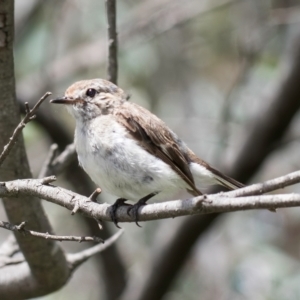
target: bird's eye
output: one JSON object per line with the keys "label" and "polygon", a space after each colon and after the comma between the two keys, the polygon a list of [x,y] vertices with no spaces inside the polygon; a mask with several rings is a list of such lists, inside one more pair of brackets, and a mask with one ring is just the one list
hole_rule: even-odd
{"label": "bird's eye", "polygon": [[86,95],[89,97],[93,98],[96,94],[97,93],[96,89],[90,88],[86,91]]}

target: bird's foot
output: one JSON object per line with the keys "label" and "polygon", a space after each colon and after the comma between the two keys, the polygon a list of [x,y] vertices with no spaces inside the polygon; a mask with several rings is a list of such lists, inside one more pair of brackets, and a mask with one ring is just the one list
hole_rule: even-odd
{"label": "bird's foot", "polygon": [[128,200],[123,198],[118,198],[113,205],[110,206],[110,215],[111,219],[117,228],[121,228],[122,227],[118,226],[118,221],[116,215],[117,209],[122,206],[131,206],[130,204],[124,203]]}
{"label": "bird's foot", "polygon": [[135,204],[130,206],[127,210],[127,214],[130,216],[131,213],[134,218],[135,222],[138,227],[142,227],[138,224],[138,211],[141,206],[147,205],[147,203],[146,202],[151,198],[158,194],[158,192],[154,192],[142,198],[136,203]]}

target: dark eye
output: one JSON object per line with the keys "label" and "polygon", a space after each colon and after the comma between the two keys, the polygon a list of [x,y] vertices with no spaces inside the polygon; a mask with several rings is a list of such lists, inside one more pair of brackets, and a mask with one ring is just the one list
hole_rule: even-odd
{"label": "dark eye", "polygon": [[86,93],[87,96],[93,98],[96,94],[97,93],[96,89],[91,88],[87,90]]}

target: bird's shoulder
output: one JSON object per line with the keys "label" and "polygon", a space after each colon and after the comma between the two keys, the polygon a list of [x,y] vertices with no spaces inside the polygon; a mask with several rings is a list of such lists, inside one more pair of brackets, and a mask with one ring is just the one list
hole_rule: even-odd
{"label": "bird's shoulder", "polygon": [[119,123],[126,127],[127,130],[136,138],[145,142],[151,142],[162,149],[166,150],[165,153],[170,147],[174,147],[180,151],[184,149],[179,149],[183,143],[171,129],[159,118],[154,114],[142,107],[137,104],[129,102],[125,102],[119,109],[115,111],[116,119]]}
{"label": "bird's shoulder", "polygon": [[[146,109],[142,107],[137,104],[129,102],[126,102],[115,111],[116,116],[118,121],[122,123],[127,129],[134,133],[142,129],[148,134],[151,139],[155,144],[159,144],[164,143],[173,139],[175,135],[168,127],[164,122],[155,115]],[[143,132],[139,132],[140,134]]]}

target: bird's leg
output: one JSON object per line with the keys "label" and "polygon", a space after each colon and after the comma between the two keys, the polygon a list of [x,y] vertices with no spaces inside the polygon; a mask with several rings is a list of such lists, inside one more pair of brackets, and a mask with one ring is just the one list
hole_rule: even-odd
{"label": "bird's leg", "polygon": [[131,211],[134,218],[135,222],[138,227],[142,227],[138,224],[138,211],[140,207],[146,205],[148,200],[158,194],[158,192],[154,192],[142,198],[137,202],[133,205],[130,206],[127,210],[127,214],[130,215]]}
{"label": "bird's leg", "polygon": [[118,221],[116,215],[117,209],[121,206],[125,205],[127,206],[131,206],[130,204],[124,203],[128,200],[123,198],[118,198],[113,205],[110,206],[110,215],[111,219],[117,228],[122,228],[118,226]]}

